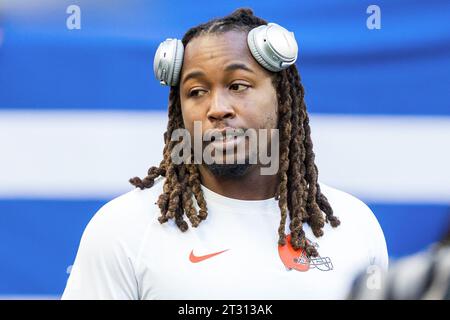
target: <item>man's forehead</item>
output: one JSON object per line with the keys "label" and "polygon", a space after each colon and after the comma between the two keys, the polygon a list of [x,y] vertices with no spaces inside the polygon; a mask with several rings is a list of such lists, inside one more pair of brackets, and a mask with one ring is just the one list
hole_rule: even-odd
{"label": "man's forehead", "polygon": [[248,47],[246,39],[246,33],[238,31],[228,31],[228,32],[217,34],[207,34],[196,37],[189,42],[186,47],[183,60],[183,69],[188,67],[193,68],[200,64],[200,65],[211,60],[223,59],[240,60],[244,62],[250,63],[254,62]]}

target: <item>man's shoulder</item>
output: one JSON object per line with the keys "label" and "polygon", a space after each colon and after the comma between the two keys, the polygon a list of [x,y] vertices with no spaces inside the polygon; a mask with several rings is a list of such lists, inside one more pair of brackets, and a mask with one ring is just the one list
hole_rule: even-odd
{"label": "man's shoulder", "polygon": [[85,232],[103,234],[107,233],[112,235],[116,238],[123,236],[132,236],[143,231],[151,222],[156,220],[156,215],[160,212],[156,203],[162,191],[163,179],[161,178],[156,180],[152,188],[142,189],[137,188],[120,195],[104,204],[93,216],[88,225]]}
{"label": "man's shoulder", "polygon": [[113,214],[118,214],[126,212],[127,216],[131,214],[141,213],[145,211],[151,210],[157,206],[155,204],[162,191],[163,182],[164,178],[160,177],[161,178],[156,179],[152,187],[144,189],[136,188],[120,195],[107,202],[99,211],[106,212]]}
{"label": "man's shoulder", "polygon": [[368,222],[378,221],[377,220],[374,214],[367,204],[355,196],[345,191],[336,188],[322,182],[319,182],[320,187],[321,191],[325,196],[328,200],[335,214],[341,218],[345,219],[364,220]]}
{"label": "man's shoulder", "polygon": [[[384,270],[387,270],[388,264],[388,255],[386,242],[383,231],[376,216],[366,203],[349,193],[324,184],[320,182],[321,191],[327,198],[335,216],[339,217],[341,224],[337,229],[339,234],[345,235],[349,243],[358,239],[359,245],[363,245],[367,252],[371,264],[376,264]],[[330,232],[331,227],[328,226],[328,232]]]}

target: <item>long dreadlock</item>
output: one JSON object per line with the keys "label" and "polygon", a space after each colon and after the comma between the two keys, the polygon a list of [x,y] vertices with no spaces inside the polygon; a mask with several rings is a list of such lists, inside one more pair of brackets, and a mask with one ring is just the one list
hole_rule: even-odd
{"label": "long dreadlock", "polygon": [[[335,215],[327,199],[321,192],[318,182],[318,169],[314,162],[315,158],[308,115],[304,99],[304,89],[296,66],[292,65],[284,71],[274,73],[273,84],[276,90],[279,108],[278,119],[278,127],[280,131],[280,154],[279,183],[276,195],[281,213],[281,219],[278,231],[279,236],[278,245],[286,245],[285,227],[288,213],[291,221],[290,226],[291,244],[294,249],[304,248],[308,256],[319,256],[313,245],[306,240],[303,224],[308,223],[316,237],[322,236],[325,221],[336,227],[341,223]],[[172,218],[183,233],[189,227],[183,216],[186,215],[193,227],[197,227],[208,216],[207,205],[203,195],[198,167],[194,163],[173,164],[170,153],[177,142],[169,141],[173,131],[178,128],[184,128],[179,93],[179,86],[170,87],[168,111],[168,126],[164,134],[165,146],[163,152],[163,159],[158,167],[153,166],[148,171],[148,175],[142,180],[138,177],[131,178],[129,182],[140,189],[151,188],[156,178],[162,176],[166,178],[163,187],[163,191],[157,202],[162,214],[158,219],[161,224]],[[184,47],[194,38],[206,34],[218,34],[233,30],[248,32],[255,27],[267,24],[265,20],[254,16],[252,10],[242,8],[223,18],[215,19],[188,30],[182,40]],[[194,195],[199,209],[198,213],[192,199]]]}

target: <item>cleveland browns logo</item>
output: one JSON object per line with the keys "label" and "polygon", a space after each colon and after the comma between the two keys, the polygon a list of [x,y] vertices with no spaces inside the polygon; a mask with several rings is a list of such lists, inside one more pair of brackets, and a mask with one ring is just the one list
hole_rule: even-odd
{"label": "cleveland browns logo", "polygon": [[[294,250],[290,242],[291,237],[287,234],[286,240],[286,244],[283,246],[278,246],[279,255],[281,259],[287,270],[291,270],[293,269],[298,271],[305,272],[311,269],[315,268],[321,271],[328,271],[333,270],[333,265],[329,257],[308,257],[304,249]],[[314,243],[307,239],[307,243],[312,243],[313,246],[318,247],[318,243]]]}

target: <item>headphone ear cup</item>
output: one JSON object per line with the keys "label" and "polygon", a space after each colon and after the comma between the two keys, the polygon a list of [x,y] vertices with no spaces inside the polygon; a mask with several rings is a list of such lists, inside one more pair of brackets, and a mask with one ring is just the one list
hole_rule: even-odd
{"label": "headphone ear cup", "polygon": [[[252,55],[259,64],[265,68],[269,70],[275,72],[280,70],[274,68],[264,60],[264,59],[259,51],[257,46],[255,37],[256,37],[257,28],[253,28],[248,34],[247,38],[247,42]],[[264,27],[266,26],[260,26],[259,28]]]}
{"label": "headphone ear cup", "polygon": [[278,72],[289,67],[290,65],[294,64],[297,58],[298,51],[298,47],[293,33],[274,23],[269,23],[269,24],[256,27],[249,32],[247,38],[247,43],[252,54],[259,64],[268,70],[274,72]]}
{"label": "headphone ear cup", "polygon": [[184,51],[184,47],[181,40],[175,39],[167,39],[160,44],[156,52],[154,59],[154,74],[158,81],[163,85],[173,86],[177,85],[183,60]]}
{"label": "headphone ear cup", "polygon": [[182,67],[184,52],[184,47],[181,40],[177,40],[176,45],[174,58],[173,65],[173,70],[169,85],[173,86],[177,85],[179,80],[181,68]]}

